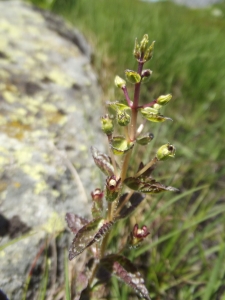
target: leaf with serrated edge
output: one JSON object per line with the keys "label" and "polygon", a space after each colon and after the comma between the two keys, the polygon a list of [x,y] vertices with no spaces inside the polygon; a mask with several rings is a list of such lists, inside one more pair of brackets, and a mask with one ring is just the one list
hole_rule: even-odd
{"label": "leaf with serrated edge", "polygon": [[69,260],[71,260],[78,255],[83,252],[86,248],[90,246],[94,243],[100,241],[104,236],[110,229],[114,222],[108,222],[101,218],[96,218],[98,219],[93,220],[81,228],[77,233],[75,237],[69,250]]}
{"label": "leaf with serrated edge", "polygon": [[[144,199],[145,197],[144,195],[140,193],[134,192],[129,199],[129,201],[123,206],[118,215],[116,218],[116,220],[122,219],[125,218],[131,214],[138,206]],[[126,198],[127,197],[129,197],[129,193],[125,193],[120,197],[118,205],[118,210],[120,207],[120,206]]]}
{"label": "leaf with serrated edge", "polygon": [[95,147],[91,147],[91,150],[93,158],[95,162],[95,163],[104,174],[108,176],[112,176],[114,173],[114,169],[111,163],[111,160],[109,156],[105,154],[98,151]]}
{"label": "leaf with serrated edge", "polygon": [[150,178],[134,177],[129,177],[124,180],[124,184],[128,186],[130,188],[134,190],[141,191],[139,192],[147,194],[154,193],[158,193],[164,191],[171,191],[176,192],[180,190],[170,186],[166,186],[160,183],[155,181],[153,178],[149,177]]}
{"label": "leaf with serrated edge", "polygon": [[123,256],[115,254],[111,254],[113,255],[109,255],[101,260],[100,264],[104,267],[110,272],[132,288],[138,294],[142,297],[147,300],[151,300],[147,289],[144,283],[144,279],[130,260]]}
{"label": "leaf with serrated edge", "polygon": [[65,219],[67,223],[68,226],[72,232],[72,233],[76,234],[82,227],[88,223],[88,220],[77,215],[72,213],[66,213]]}

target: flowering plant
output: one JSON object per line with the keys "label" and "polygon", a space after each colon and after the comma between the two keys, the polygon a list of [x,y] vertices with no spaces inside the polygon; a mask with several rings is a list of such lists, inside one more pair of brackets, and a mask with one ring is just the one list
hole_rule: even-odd
{"label": "flowering plant", "polygon": [[[145,63],[153,57],[154,41],[149,45],[148,35],[145,34],[140,42],[136,40],[133,53],[138,63],[138,67],[137,71],[129,70],[125,70],[126,81],[134,85],[134,91],[133,100],[129,96],[125,80],[118,76],[115,77],[115,85],[122,90],[125,100],[111,102],[107,102],[108,109],[114,111],[113,115],[107,114],[101,118],[101,122],[102,130],[107,136],[109,147],[109,153],[105,154],[93,147],[91,149],[92,155],[96,165],[106,175],[106,181],[104,185],[104,190],[97,188],[91,193],[92,201],[92,212],[93,220],[89,221],[71,213],[66,213],[66,219],[68,226],[75,235],[71,246],[69,250],[69,259],[71,260],[81,254],[84,250],[88,248],[92,250],[92,258],[89,264],[88,272],[80,272],[83,284],[80,295],[77,294],[78,299],[84,299],[85,296],[90,298],[94,293],[98,284],[109,279],[111,275],[115,275],[121,280],[132,288],[143,298],[149,300],[149,294],[142,277],[133,263],[119,252],[114,254],[109,254],[107,248],[109,235],[112,228],[116,222],[131,215],[144,200],[146,194],[155,194],[166,191],[178,191],[174,187],[166,186],[161,183],[156,181],[151,175],[158,162],[175,156],[175,147],[168,143],[160,147],[152,159],[148,163],[139,162],[139,166],[134,170],[132,176],[126,176],[132,157],[133,150],[137,145],[146,146],[151,142],[154,136],[149,132],[142,134],[144,127],[142,122],[138,127],[137,120],[138,114],[142,115],[143,119],[152,122],[163,122],[171,119],[162,115],[160,112],[161,107],[169,103],[172,97],[170,94],[160,96],[156,99],[146,104],[139,104],[141,85],[149,80],[152,74],[151,69],[143,69]],[[149,234],[146,224],[139,228],[139,224],[135,224],[130,236],[128,236],[126,245],[130,248],[137,248]],[[116,124],[124,129],[124,135],[116,135],[114,129]]]}

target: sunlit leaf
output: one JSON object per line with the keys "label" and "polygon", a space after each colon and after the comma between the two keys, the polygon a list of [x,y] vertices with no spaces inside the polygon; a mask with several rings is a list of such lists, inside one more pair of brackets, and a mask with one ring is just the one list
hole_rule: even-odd
{"label": "sunlit leaf", "polygon": [[101,265],[107,269],[107,270],[118,278],[123,282],[128,285],[141,297],[147,300],[150,300],[149,294],[147,289],[144,283],[144,279],[130,260],[123,256],[115,254],[112,254],[107,256],[100,261]]}
{"label": "sunlit leaf", "polygon": [[91,149],[92,155],[96,165],[97,165],[104,174],[108,176],[112,176],[114,173],[114,169],[111,163],[111,160],[109,156],[98,151],[95,147],[91,147]]}

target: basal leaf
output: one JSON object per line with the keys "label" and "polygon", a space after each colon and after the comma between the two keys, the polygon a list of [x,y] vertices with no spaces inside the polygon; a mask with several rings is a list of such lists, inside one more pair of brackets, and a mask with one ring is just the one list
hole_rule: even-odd
{"label": "basal leaf", "polygon": [[94,243],[100,241],[109,230],[114,223],[115,222],[108,222],[101,218],[96,218],[98,219],[93,220],[81,228],[77,233],[75,237],[69,250],[69,260],[71,260],[78,255],[83,252],[86,248],[90,246]]}
{"label": "basal leaf", "polygon": [[95,147],[91,147],[91,149],[92,155],[96,165],[97,165],[104,174],[108,176],[112,176],[114,173],[114,169],[111,163],[111,160],[109,156],[98,151]]}
{"label": "basal leaf", "polygon": [[117,277],[126,284],[130,286],[133,290],[143,298],[147,300],[150,300],[149,294],[147,289],[144,283],[144,279],[130,260],[123,256],[115,254],[112,254],[102,259],[100,263],[104,267],[111,273]]}
{"label": "basal leaf", "polygon": [[131,194],[127,193],[123,194],[120,198],[119,200],[118,207],[119,212],[116,218],[116,220],[118,220],[124,218],[125,218],[133,212],[137,207],[144,199],[145,197],[144,195],[140,193],[134,192],[124,206],[120,209],[120,207],[126,199]]}
{"label": "basal leaf", "polygon": [[72,233],[76,234],[82,227],[88,223],[88,220],[77,215],[72,213],[66,213],[65,219],[67,223],[68,226],[72,232]]}

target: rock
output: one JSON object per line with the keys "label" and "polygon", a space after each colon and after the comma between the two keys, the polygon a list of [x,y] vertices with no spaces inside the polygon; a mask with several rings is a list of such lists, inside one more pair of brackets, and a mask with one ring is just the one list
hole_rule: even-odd
{"label": "rock", "polygon": [[[90,211],[90,191],[99,186],[97,172],[89,151],[92,144],[102,148],[103,136],[100,132],[99,120],[101,113],[100,106],[101,92],[98,86],[96,77],[90,65],[91,50],[85,40],[79,32],[66,24],[63,20],[49,13],[41,11],[27,4],[17,1],[2,1],[0,5],[0,161],[0,231],[2,238],[0,242],[0,287],[10,299],[21,300],[29,270],[33,272],[26,299],[35,299],[37,291],[40,287],[40,278],[37,269],[43,267],[43,260],[37,259],[44,254],[45,244],[50,244],[60,232],[64,232],[66,226],[64,218],[66,211],[77,213],[83,216],[88,216]],[[64,233],[59,243],[61,247],[58,251],[57,261],[64,253],[62,247],[68,247],[68,240],[72,241],[72,236]],[[55,279],[54,285],[63,281],[63,273]],[[64,261],[59,261],[58,267],[62,272]],[[53,260],[50,265],[55,265]]]}

